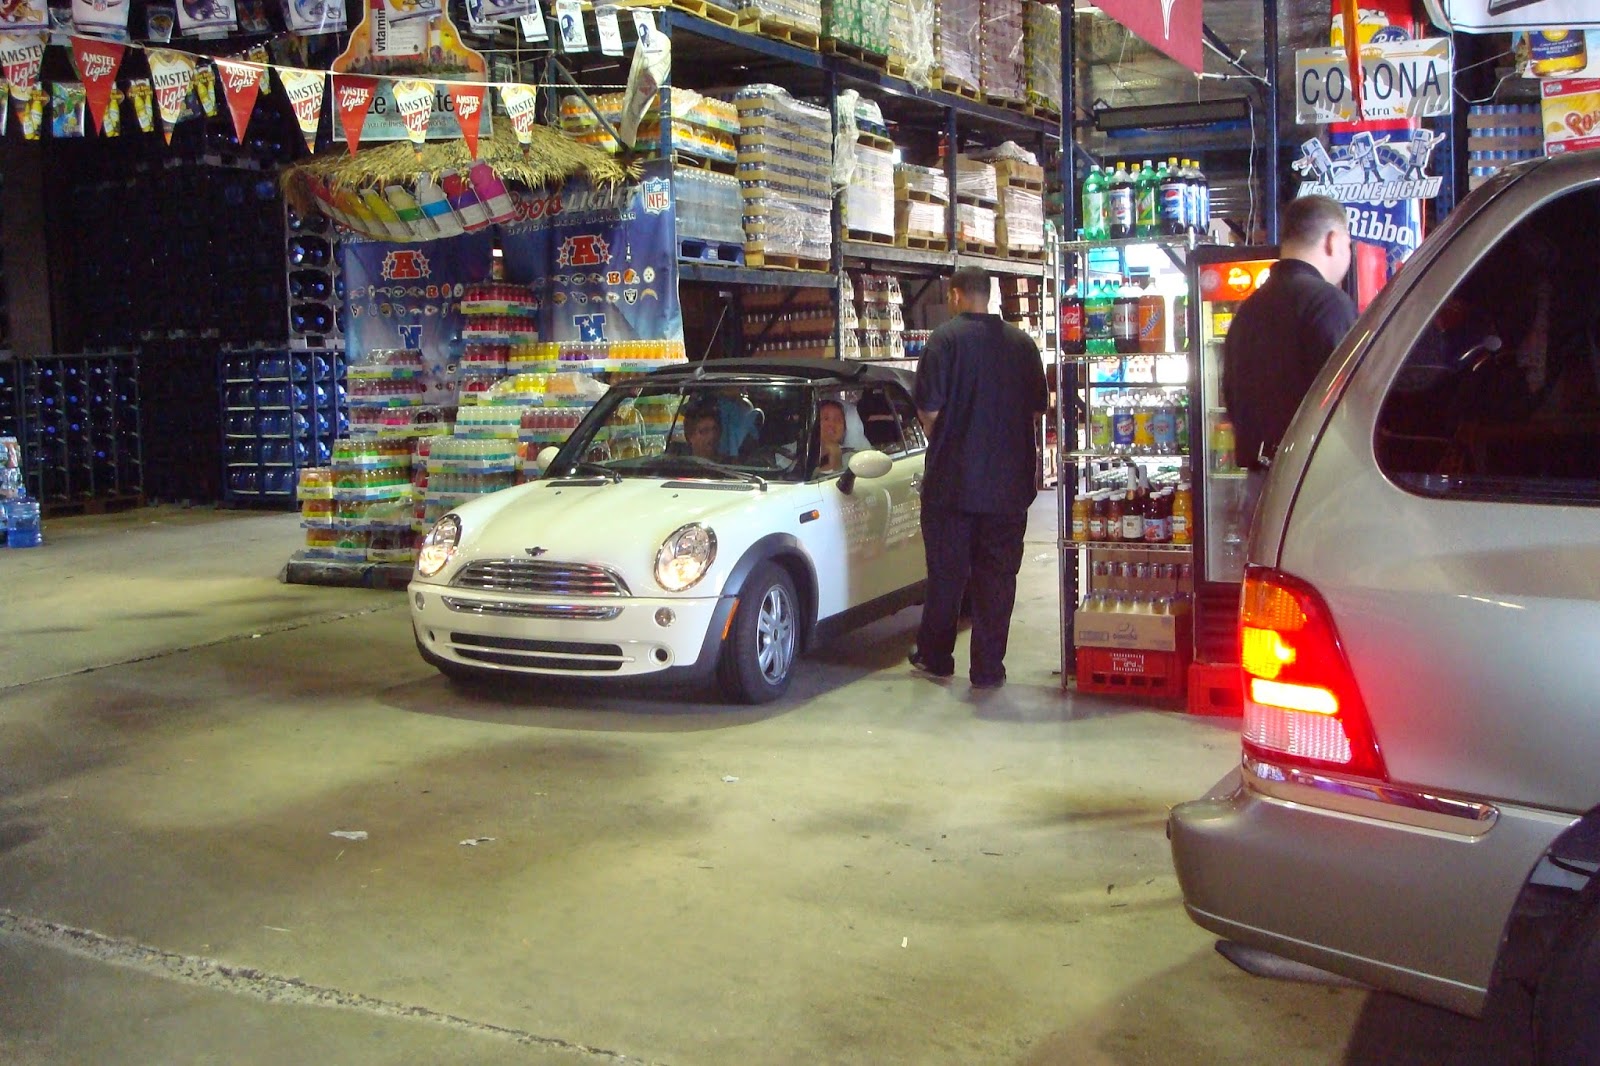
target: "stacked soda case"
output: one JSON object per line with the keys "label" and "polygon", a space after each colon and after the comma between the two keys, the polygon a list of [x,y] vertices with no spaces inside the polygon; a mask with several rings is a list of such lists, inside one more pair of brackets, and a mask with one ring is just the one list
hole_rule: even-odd
{"label": "stacked soda case", "polygon": [[903,246],[948,250],[948,238],[946,212],[950,194],[948,175],[941,169],[902,163],[895,165],[895,234],[897,242]]}
{"label": "stacked soda case", "polygon": [[890,51],[890,14],[888,0],[822,0],[822,35],[865,52],[886,57]]}
{"label": "stacked soda case", "polygon": [[394,440],[449,432],[445,408],[427,403],[428,387],[425,378],[425,360],[422,352],[414,349],[376,349],[351,356],[347,371],[347,389],[350,429],[353,436]]}
{"label": "stacked soda case", "polygon": [[223,414],[224,496],[233,501],[272,499],[291,500],[295,494],[299,472],[312,466],[325,466],[331,461],[333,442],[349,430],[341,351],[256,348],[225,350],[221,356]]}
{"label": "stacked soda case", "polygon": [[[845,276],[841,283],[842,332],[846,338],[844,357],[868,360],[903,360],[907,358],[905,342],[904,298],[899,279],[892,275],[862,273]],[[855,341],[853,350],[849,342],[852,336]]]}
{"label": "stacked soda case", "polygon": [[[662,91],[671,113],[671,141],[674,150],[717,162],[734,163],[736,159],[739,120],[737,110],[731,103],[677,86]],[[561,106],[561,128],[578,142],[612,153],[620,152],[623,147],[600,122],[601,116],[616,130],[622,121],[624,93],[591,95],[593,109],[575,94],[564,97]],[[634,149],[653,152],[659,146],[661,110],[657,103],[640,122]]]}
{"label": "stacked soda case", "polygon": [[1027,84],[1024,40],[1027,32],[1023,0],[981,0],[980,67],[980,89],[990,100],[1025,102]]}
{"label": "stacked soda case", "polygon": [[416,542],[412,444],[408,441],[345,438],[335,442],[331,465],[302,470],[297,491],[307,540],[299,558],[353,563],[408,563],[414,561]]}
{"label": "stacked soda case", "polygon": [[[747,286],[744,292],[742,328],[746,337],[754,338],[748,349],[752,357],[832,357],[835,352],[835,328],[840,312],[835,310],[833,292],[820,288],[791,289],[783,286]],[[840,310],[848,308],[847,314],[854,314],[853,298],[848,294],[849,275],[841,278]],[[845,352],[849,351],[855,337],[854,326],[843,330]]]}
{"label": "stacked soda case", "polygon": [[744,242],[743,201],[739,180],[733,176],[700,169],[678,166],[673,172],[674,208],[679,240],[687,239],[742,246]]}
{"label": "stacked soda case", "polygon": [[1088,433],[1090,450],[1104,455],[1128,456],[1176,457],[1188,454],[1190,408],[1188,390],[1183,388],[1128,390],[1109,395],[1103,389],[1090,404]]}
{"label": "stacked soda case", "polygon": [[751,85],[739,91],[734,99],[740,115],[739,177],[743,199],[746,258],[753,265],[765,265],[765,260],[773,256],[808,261],[778,265],[822,265],[830,259],[832,244],[832,190],[828,175],[832,168],[832,118],[826,110],[795,100],[785,89],[774,85]]}
{"label": "stacked soda case", "polygon": [[538,340],[536,321],[538,309],[529,287],[500,279],[466,286],[458,307],[464,318],[462,337],[464,344],[457,377],[458,402],[464,406],[475,402],[478,396],[508,374],[517,353],[527,352]]}
{"label": "stacked soda case", "polygon": [[1024,44],[1026,95],[1028,104],[1058,116],[1062,109],[1061,16],[1059,7],[1053,4],[1028,2],[1025,9],[1026,26]]}
{"label": "stacked soda case", "polygon": [[859,143],[853,146],[855,161],[852,178],[843,195],[843,224],[854,234],[873,234],[894,238],[896,230],[895,166],[893,152]]}
{"label": "stacked soda case", "polygon": [[821,0],[738,0],[734,5],[740,13],[741,25],[748,28],[757,23],[769,23],[814,34],[821,34],[823,24],[823,8]]}
{"label": "stacked soda case", "polygon": [[976,96],[981,90],[982,23],[982,0],[939,0],[937,12],[938,38],[937,50],[944,87]]}
{"label": "stacked soda case", "polygon": [[416,479],[423,492],[420,518],[423,528],[428,528],[451,509],[469,500],[513,486],[521,481],[521,464],[517,442],[510,439],[464,438],[435,438],[420,448],[416,460],[422,473]]}

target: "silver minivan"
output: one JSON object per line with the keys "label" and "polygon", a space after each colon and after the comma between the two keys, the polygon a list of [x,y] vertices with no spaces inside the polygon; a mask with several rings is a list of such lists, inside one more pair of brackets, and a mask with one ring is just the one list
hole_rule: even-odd
{"label": "silver minivan", "polygon": [[1600,790],[1600,152],[1583,152],[1508,168],[1464,200],[1371,305],[1326,366],[1277,454],[1257,513],[1240,613],[1244,707],[1241,765],[1203,798],[1174,808],[1167,831],[1188,914],[1222,938],[1467,1014],[1482,1013],[1492,990],[1529,998],[1540,1062],[1595,1061],[1600,1055]]}

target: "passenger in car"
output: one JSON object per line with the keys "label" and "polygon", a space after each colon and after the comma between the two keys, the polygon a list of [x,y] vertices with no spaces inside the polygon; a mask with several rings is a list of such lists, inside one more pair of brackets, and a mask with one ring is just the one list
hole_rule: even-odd
{"label": "passenger in car", "polygon": [[685,432],[690,454],[696,457],[714,461],[720,458],[719,447],[721,439],[721,426],[717,411],[713,409],[701,409],[689,413],[685,421]]}
{"label": "passenger in car", "polygon": [[822,400],[818,406],[818,434],[819,438],[817,474],[840,472],[844,469],[852,450],[844,446],[847,424],[844,404],[837,400]]}

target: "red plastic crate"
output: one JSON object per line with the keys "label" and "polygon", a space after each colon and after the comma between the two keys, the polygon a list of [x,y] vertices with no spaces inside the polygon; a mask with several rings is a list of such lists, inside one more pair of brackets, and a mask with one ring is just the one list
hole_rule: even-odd
{"label": "red plastic crate", "polygon": [[1181,697],[1185,691],[1187,650],[1165,651],[1081,647],[1076,650],[1076,682],[1078,692],[1165,699]]}
{"label": "red plastic crate", "polygon": [[1237,663],[1215,663],[1195,662],[1190,664],[1188,671],[1188,714],[1214,716],[1242,716],[1242,697],[1240,667]]}

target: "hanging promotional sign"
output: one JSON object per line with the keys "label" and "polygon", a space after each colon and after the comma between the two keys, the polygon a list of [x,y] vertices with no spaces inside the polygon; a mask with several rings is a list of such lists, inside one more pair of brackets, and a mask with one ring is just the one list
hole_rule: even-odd
{"label": "hanging promotional sign", "polygon": [[474,159],[478,159],[480,128],[484,111],[483,104],[487,90],[486,86],[455,86],[453,93],[455,114],[470,155]]}
{"label": "hanging promotional sign", "polygon": [[131,79],[127,84],[127,96],[133,105],[137,123],[142,133],[149,133],[154,131],[154,94],[149,79]]}
{"label": "hanging promotional sign", "polygon": [[536,294],[541,292],[540,337],[558,341],[611,342],[633,340],[682,340],[682,318],[677,291],[677,254],[669,161],[647,163],[643,180],[614,189],[596,188],[583,179],[572,179],[558,190],[543,190],[517,196],[518,222],[502,227],[500,239],[509,275],[529,279]]}
{"label": "hanging promotional sign", "polygon": [[193,90],[202,112],[208,119],[217,115],[215,75],[211,66],[201,61],[195,71],[193,81]]}
{"label": "hanging promotional sign", "polygon": [[46,30],[50,29],[50,19],[48,6],[44,0],[0,0],[0,32]]}
{"label": "hanging promotional sign", "polygon": [[470,20],[480,24],[487,24],[519,18],[536,13],[538,9],[537,0],[468,0],[466,5]]}
{"label": "hanging promotional sign", "polygon": [[[0,33],[0,70],[13,98],[22,103],[40,88],[42,63],[45,49],[46,35],[42,33]],[[121,46],[116,46],[120,57]]]}
{"label": "hanging promotional sign", "polygon": [[454,369],[460,354],[460,335],[464,322],[458,307],[466,286],[489,278],[492,269],[493,237],[487,231],[440,240],[399,244],[349,237],[340,243],[342,271],[346,286],[347,318],[345,336],[347,350],[354,353],[397,348],[421,350],[425,363],[426,403],[454,404]]}
{"label": "hanging promotional sign", "polygon": [[1428,16],[1439,29],[1486,34],[1551,27],[1600,28],[1600,7],[1591,0],[1422,0]]}
{"label": "hanging promotional sign", "polygon": [[258,64],[231,60],[217,59],[216,64],[222,85],[223,92],[233,119],[237,140],[243,143],[248,125],[263,82],[266,78],[266,68]]}
{"label": "hanging promotional sign", "polygon": [[315,152],[316,138],[324,99],[326,72],[286,68],[276,68],[307,145],[308,151]]}
{"label": "hanging promotional sign", "polygon": [[224,36],[237,28],[237,18],[232,0],[178,0],[176,16],[180,32],[185,35],[205,37]]}
{"label": "hanging promotional sign", "polygon": [[1190,70],[1200,74],[1204,69],[1202,11],[1202,0],[1098,0],[1098,6],[1103,13],[1118,22],[1144,41]]}
{"label": "hanging promotional sign", "polygon": [[[1442,116],[1451,113],[1453,56],[1450,38],[1428,38],[1420,40],[1378,41],[1360,45],[1362,82],[1360,118],[1368,121]],[[1322,124],[1357,120],[1355,101],[1343,47],[1299,50],[1295,54],[1296,120],[1302,124]]]}
{"label": "hanging promotional sign", "polygon": [[1546,155],[1555,155],[1600,146],[1600,78],[1546,80],[1541,85],[1541,110]]}
{"label": "hanging promotional sign", "polygon": [[392,92],[410,140],[420,147],[427,139],[429,123],[434,107],[435,87],[432,82],[416,79],[407,79],[394,82]]}
{"label": "hanging promotional sign", "polygon": [[624,53],[623,44],[617,10],[614,5],[596,6],[595,14],[602,55],[621,57]]}
{"label": "hanging promotional sign", "polygon": [[535,87],[517,84],[499,85],[501,99],[519,141],[525,148],[531,144],[533,127],[537,124],[537,91]]}
{"label": "hanging promotional sign", "polygon": [[[363,141],[378,142],[411,139],[412,135],[395,96],[395,82],[380,80],[370,104],[361,136]],[[461,129],[455,116],[457,85],[446,83],[431,83],[434,97],[428,116],[426,140],[453,140],[461,135]],[[492,134],[492,115],[483,114],[480,124],[480,134]]]}
{"label": "hanging promotional sign", "polygon": [[580,0],[556,0],[554,9],[558,24],[563,51],[570,53],[583,53],[589,50],[582,8]]}
{"label": "hanging promotional sign", "polygon": [[1361,131],[1340,136],[1330,150],[1314,137],[1301,145],[1301,156],[1291,167],[1305,179],[1297,195],[1323,195],[1347,204],[1435,198],[1442,187],[1442,177],[1426,174],[1433,154],[1445,135],[1424,129],[1382,132]]}
{"label": "hanging promotional sign", "polygon": [[355,155],[362,137],[364,124],[378,88],[378,79],[369,75],[346,74],[335,74],[333,79],[335,102],[349,153]]}
{"label": "hanging promotional sign", "polygon": [[195,59],[187,54],[166,49],[148,49],[147,53],[158,110],[161,116],[166,141],[170,145],[174,128],[187,112],[187,102],[195,71]]}
{"label": "hanging promotional sign", "polygon": [[441,13],[441,0],[374,0],[374,6],[383,6],[390,24],[398,24],[419,19],[428,19]]}
{"label": "hanging promotional sign", "polygon": [[283,0],[283,10],[286,28],[289,32],[301,35],[341,32],[348,27],[343,0]]}
{"label": "hanging promotional sign", "polygon": [[72,40],[72,49],[75,66],[84,85],[89,111],[97,129],[103,129],[103,119],[125,47],[118,43],[74,36]]}
{"label": "hanging promotional sign", "polygon": [[77,32],[95,34],[126,41],[130,5],[128,0],[72,0],[71,8],[73,27]]}

